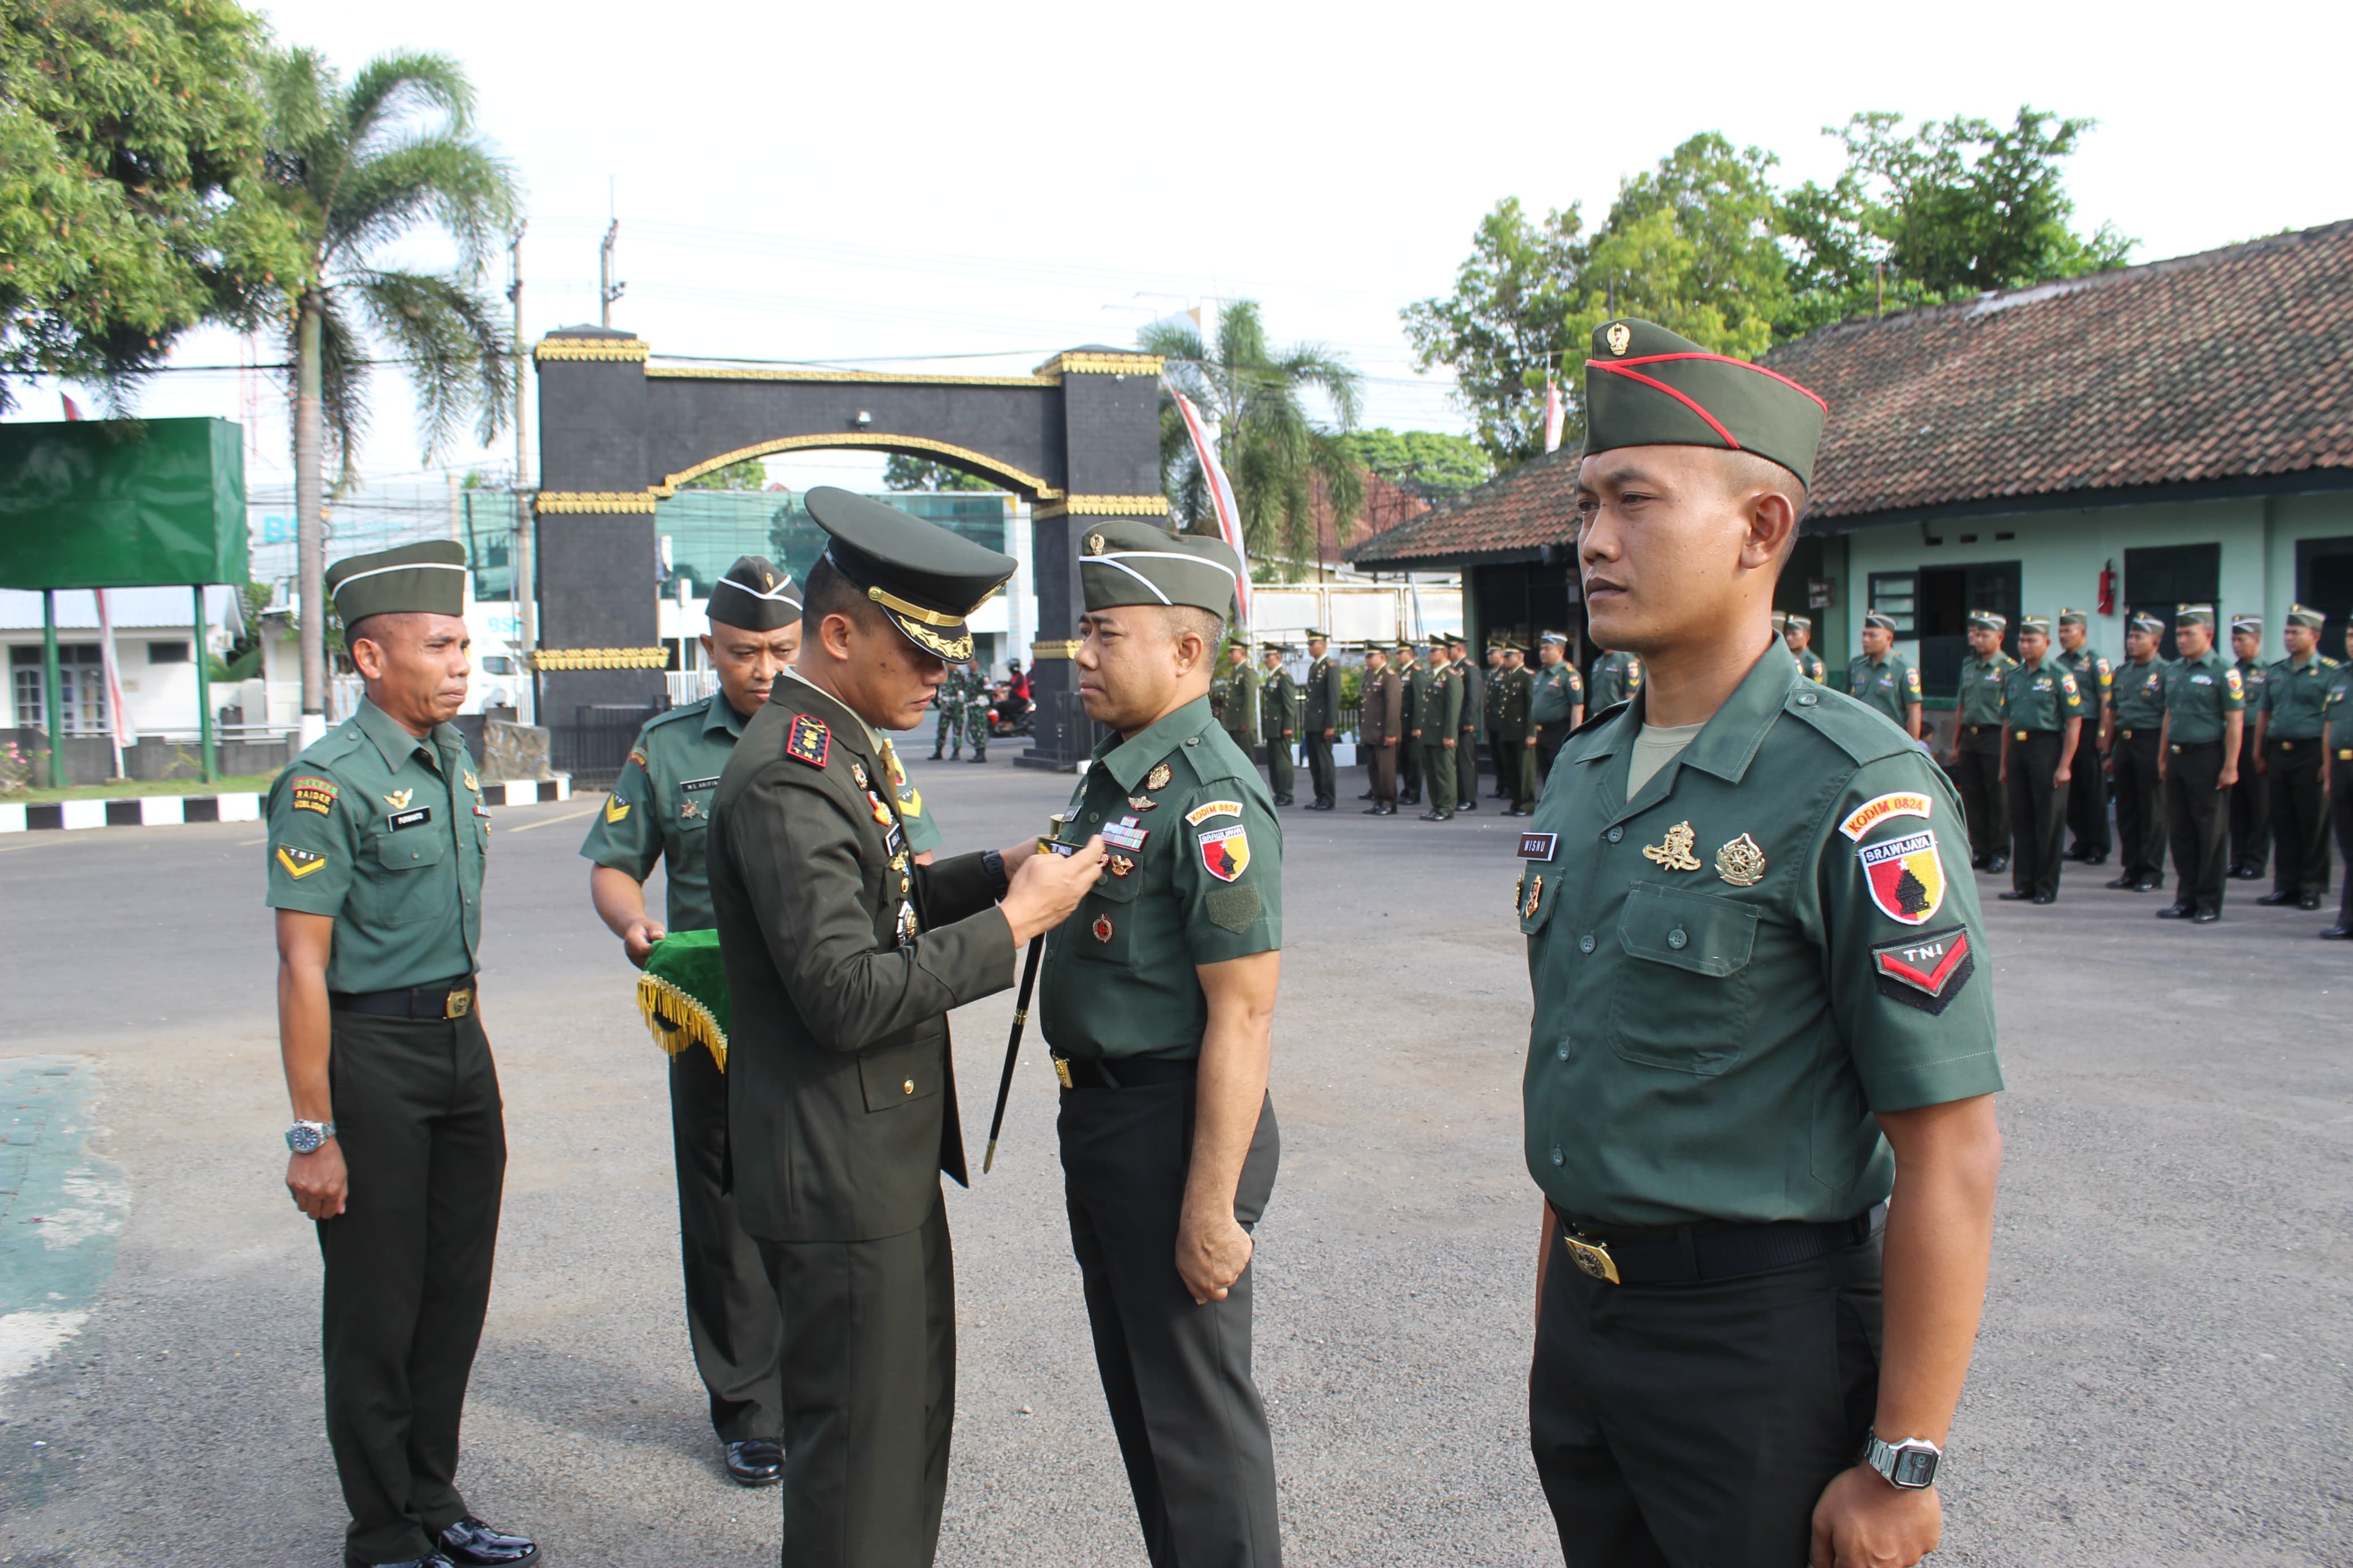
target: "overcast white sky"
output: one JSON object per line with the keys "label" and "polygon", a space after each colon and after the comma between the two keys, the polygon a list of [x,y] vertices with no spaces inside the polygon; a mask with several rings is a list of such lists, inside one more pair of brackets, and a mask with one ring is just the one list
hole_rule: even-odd
{"label": "overcast white sky", "polygon": [[[1368,424],[1461,429],[1440,379],[1414,374],[1398,322],[1403,303],[1447,289],[1480,216],[1505,195],[1540,209],[1578,201],[1598,219],[1620,179],[1703,128],[1778,152],[1787,181],[1831,175],[1839,150],[1820,130],[1862,108],[2007,119],[2021,102],[2101,121],[2070,177],[2084,227],[2114,219],[2150,260],[2353,216],[2340,149],[2348,8],[2339,5],[1953,7],[1689,4],[1672,7],[1313,5],[1287,0],[1167,7],[1066,4],[516,4],[284,0],[266,6],[281,40],[315,46],[345,69],[400,47],[455,55],[479,89],[481,131],[515,163],[528,193],[525,332],[596,318],[596,251],[612,181],[627,293],[614,317],[664,353],[811,360],[947,355],[935,367],[1002,374],[1082,342],[1128,342],[1141,321],[1214,297],[1257,297],[1277,339],[1316,339],[1351,356],[1368,377]],[[363,467],[372,479],[413,477],[422,464],[404,384],[385,369]],[[146,412],[242,414],[237,375],[157,377]],[[287,481],[285,416],[264,388],[250,480]],[[790,479],[860,483],[879,462],[824,456],[794,465]],[[183,346],[184,363],[235,362],[237,339],[206,333]],[[14,416],[57,417],[45,392]]]}

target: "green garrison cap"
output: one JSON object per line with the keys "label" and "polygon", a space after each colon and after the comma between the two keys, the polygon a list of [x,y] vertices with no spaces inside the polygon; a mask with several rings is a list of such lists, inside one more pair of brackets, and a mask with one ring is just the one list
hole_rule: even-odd
{"label": "green garrison cap", "polygon": [[1863,626],[1867,628],[1876,628],[1894,633],[1898,629],[1893,616],[1881,612],[1867,612],[1863,618]]}
{"label": "green garrison cap", "polygon": [[2326,620],[2326,613],[2297,604],[2292,604],[2285,615],[2285,623],[2316,630],[2321,629]]}
{"label": "green garrison cap", "polygon": [[2063,627],[2067,626],[2084,626],[2088,625],[2086,613],[2078,609],[2062,607],[2056,618],[2057,625]]}
{"label": "green garrison cap", "polygon": [[2153,636],[2161,636],[2166,629],[2164,622],[2157,616],[2144,613],[2134,615],[2131,620],[2129,629]]}
{"label": "green garrison cap", "polygon": [[777,630],[797,622],[803,615],[802,593],[788,574],[765,557],[748,555],[739,558],[711,591],[707,612],[711,621],[748,631],[764,632]]}
{"label": "green garrison cap", "polygon": [[2007,618],[1999,612],[1979,609],[1970,612],[1968,617],[1968,629],[1986,629],[1999,633],[2006,629]]}
{"label": "green garrison cap", "polygon": [[1092,524],[1081,537],[1079,560],[1085,608],[1089,612],[1129,605],[1187,605],[1229,618],[1232,616],[1239,577],[1239,561],[1231,548],[1220,540],[1197,535],[1176,535],[1149,521],[1109,518]]}
{"label": "green garrison cap", "polygon": [[1547,631],[1541,635],[1540,641],[1566,647],[1568,642],[1567,635],[1558,632]]}
{"label": "green garrison cap", "polygon": [[946,660],[964,662],[974,657],[968,617],[1001,588],[1019,564],[1014,558],[979,545],[943,527],[835,487],[818,487],[807,492],[804,503],[811,518],[830,536],[824,558],[871,598],[915,647]]}
{"label": "green garrison cap", "polygon": [[2263,627],[2263,618],[2258,615],[2242,614],[2231,618],[2231,630],[2234,633],[2244,631],[2260,637]]}
{"label": "green garrison cap", "polygon": [[1586,369],[1587,455],[1625,447],[1680,445],[1752,452],[1787,468],[1809,485],[1828,407],[1821,398],[1791,380],[1744,361],[1715,353],[1652,322],[1623,318],[1597,327]]}
{"label": "green garrison cap", "polygon": [[2038,616],[2022,616],[2019,623],[2019,629],[2021,634],[2031,632],[2038,633],[2047,637],[2052,633],[2052,623],[2048,617]]}
{"label": "green garrison cap", "polygon": [[466,574],[464,547],[453,540],[421,542],[336,562],[325,572],[324,584],[336,613],[346,626],[375,615],[391,613],[426,613],[461,617],[464,613]]}
{"label": "green garrison cap", "polygon": [[1310,628],[1303,634],[1305,638],[1310,641],[1319,640],[1329,641],[1331,637],[1326,630]]}
{"label": "green garrison cap", "polygon": [[1810,617],[1795,614],[1786,616],[1786,628],[1809,631],[1812,628],[1812,623]]}
{"label": "green garrison cap", "polygon": [[2215,620],[2215,611],[2211,605],[2198,604],[2194,605],[2181,605],[2177,607],[2175,621],[2177,626],[2198,625],[2212,626]]}

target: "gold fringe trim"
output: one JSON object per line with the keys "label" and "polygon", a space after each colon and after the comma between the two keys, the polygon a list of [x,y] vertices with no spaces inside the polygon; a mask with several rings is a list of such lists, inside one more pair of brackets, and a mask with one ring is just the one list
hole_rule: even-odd
{"label": "gold fringe trim", "polygon": [[652,974],[640,974],[636,992],[638,1009],[656,1044],[671,1056],[697,1043],[709,1050],[721,1073],[726,1070],[727,1041],[712,1011],[683,990]]}

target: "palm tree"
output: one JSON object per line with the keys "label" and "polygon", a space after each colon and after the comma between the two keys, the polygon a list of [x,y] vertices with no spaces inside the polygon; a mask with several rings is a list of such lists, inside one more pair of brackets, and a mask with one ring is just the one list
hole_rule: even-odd
{"label": "palm tree", "polygon": [[[1144,330],[1140,346],[1166,360],[1165,381],[1218,423],[1218,457],[1235,489],[1246,544],[1253,559],[1287,581],[1314,554],[1314,496],[1320,484],[1335,528],[1344,531],[1364,505],[1363,479],[1346,437],[1358,418],[1362,376],[1343,359],[1317,344],[1270,345],[1256,301],[1237,300],[1219,311],[1214,352],[1193,325],[1160,323]],[[1164,397],[1160,429],[1164,479],[1179,522],[1188,530],[1216,531],[1205,485],[1174,400]],[[1322,392],[1336,418],[1336,429],[1309,419],[1304,396]]]}
{"label": "palm tree", "polygon": [[[367,420],[368,337],[386,343],[406,369],[419,403],[429,462],[470,413],[484,444],[505,424],[514,348],[479,282],[486,258],[512,229],[522,202],[512,167],[472,134],[473,91],[461,68],[447,56],[397,51],[371,60],[346,87],[315,50],[297,49],[270,60],[264,83],[270,120],[269,165],[281,200],[302,231],[308,268],[292,286],[282,315],[293,372],[304,740],[324,714],[323,468],[330,448],[339,462],[338,488],[353,481],[359,438]],[[425,226],[438,227],[457,245],[459,265],[443,274],[379,262],[385,247]]]}

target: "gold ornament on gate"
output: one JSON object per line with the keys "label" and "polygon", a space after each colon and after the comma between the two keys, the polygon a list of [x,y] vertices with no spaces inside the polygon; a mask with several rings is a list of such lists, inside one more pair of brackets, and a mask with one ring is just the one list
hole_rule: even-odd
{"label": "gold ornament on gate", "polygon": [[1692,871],[1700,869],[1703,863],[1692,853],[1697,837],[1690,823],[1686,821],[1669,828],[1662,844],[1644,847],[1642,852],[1645,858],[1669,870]]}
{"label": "gold ornament on gate", "polygon": [[1723,881],[1736,887],[1751,887],[1760,880],[1766,868],[1766,858],[1761,849],[1746,833],[1719,847],[1715,857],[1715,869]]}

